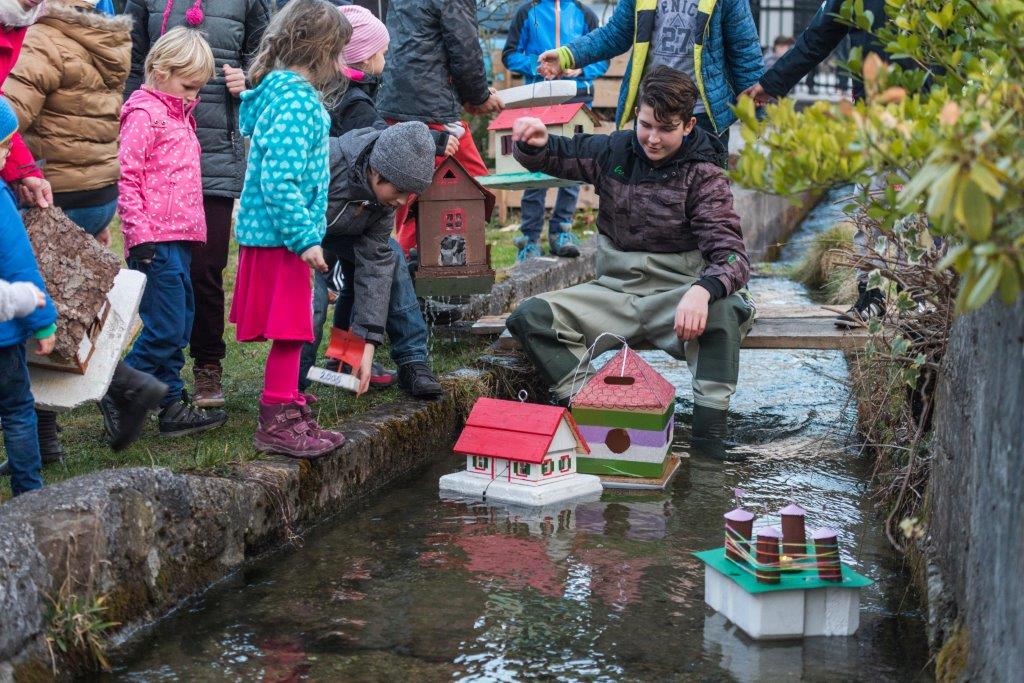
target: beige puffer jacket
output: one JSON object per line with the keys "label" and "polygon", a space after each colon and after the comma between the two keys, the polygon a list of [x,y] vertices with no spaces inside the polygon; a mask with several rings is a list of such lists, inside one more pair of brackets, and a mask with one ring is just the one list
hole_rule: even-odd
{"label": "beige puffer jacket", "polygon": [[124,86],[131,66],[131,18],[126,16],[108,16],[98,12],[82,0],[48,0],[46,14],[28,29],[20,57],[3,86],[5,93],[17,113],[23,138],[43,170],[55,193],[101,189],[117,183],[119,178],[118,149],[119,119]]}

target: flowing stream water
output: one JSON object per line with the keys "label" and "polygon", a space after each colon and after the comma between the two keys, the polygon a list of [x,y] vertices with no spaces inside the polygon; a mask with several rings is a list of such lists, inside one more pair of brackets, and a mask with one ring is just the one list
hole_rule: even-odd
{"label": "flowing stream water", "polygon": [[[561,512],[541,519],[499,507],[441,501],[437,491],[438,476],[464,466],[464,460],[442,453],[429,469],[309,533],[301,548],[278,552],[251,565],[137,637],[115,654],[113,679],[138,681],[455,680],[735,680],[740,681],[929,679],[923,618],[899,559],[891,553],[880,530],[879,511],[869,492],[870,464],[853,443],[855,408],[846,384],[847,362],[839,352],[743,351],[740,385],[732,403],[731,428],[748,460],[736,464],[689,456],[690,379],[685,365],[657,352],[643,355],[679,388],[675,451],[684,456],[681,470],[665,493],[606,492],[600,501],[565,505]],[[722,544],[722,514],[731,508],[734,488],[746,491],[745,506],[766,518],[792,500],[808,509],[808,525],[839,529],[843,560],[876,582],[861,592],[861,627],[855,636],[757,644],[703,604],[703,567],[690,553]],[[812,235],[836,222],[835,192],[810,214],[782,251],[782,259],[798,259]],[[803,287],[780,277],[755,277],[750,287],[760,302],[795,304],[810,301]]]}

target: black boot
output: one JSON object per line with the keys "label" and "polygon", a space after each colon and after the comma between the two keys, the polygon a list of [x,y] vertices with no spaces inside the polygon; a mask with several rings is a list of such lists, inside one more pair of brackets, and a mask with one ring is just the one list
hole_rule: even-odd
{"label": "black boot", "polygon": [[694,404],[693,411],[692,434],[691,440],[694,453],[718,460],[729,461],[742,461],[747,459],[747,455],[738,451],[731,451],[727,448],[728,442],[727,409],[720,409]]}
{"label": "black boot", "polygon": [[158,408],[168,390],[167,386],[150,375],[119,362],[115,369],[113,378],[107,393],[100,402],[100,408],[109,442],[113,450],[120,451],[139,438],[147,413]]}
{"label": "black boot", "polygon": [[[51,463],[62,461],[65,454],[59,439],[58,435],[61,430],[56,420],[56,412],[37,409],[37,432],[39,440],[41,458],[44,466]],[[3,461],[0,465],[0,477],[11,475],[9,461]]]}
{"label": "black boot", "polygon": [[60,428],[57,422],[57,416],[56,412],[36,409],[37,430],[42,461],[43,465],[63,460],[65,454],[59,439]]}
{"label": "black boot", "polygon": [[163,408],[159,415],[159,428],[161,436],[168,437],[176,437],[195,434],[220,427],[227,421],[227,413],[219,409],[204,409],[196,407],[190,400],[187,393],[183,392],[180,400]]}
{"label": "black boot", "polygon": [[844,313],[839,315],[834,321],[836,326],[842,329],[851,329],[865,326],[871,318],[882,318],[885,313],[885,299],[881,290],[877,288],[867,288],[867,284],[861,281],[858,285],[859,296],[857,302]]}
{"label": "black boot", "polygon": [[426,363],[416,361],[399,365],[398,382],[400,388],[414,397],[425,399],[437,399],[443,395],[443,388],[429,368]]}

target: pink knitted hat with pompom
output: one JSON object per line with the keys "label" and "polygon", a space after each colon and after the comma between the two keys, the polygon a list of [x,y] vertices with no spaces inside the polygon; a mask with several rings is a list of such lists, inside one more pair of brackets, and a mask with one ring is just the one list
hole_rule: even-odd
{"label": "pink knitted hat with pompom", "polygon": [[350,65],[365,61],[388,46],[391,38],[384,24],[365,8],[357,5],[346,5],[338,8],[352,26],[352,37],[344,49],[343,54],[344,61]]}

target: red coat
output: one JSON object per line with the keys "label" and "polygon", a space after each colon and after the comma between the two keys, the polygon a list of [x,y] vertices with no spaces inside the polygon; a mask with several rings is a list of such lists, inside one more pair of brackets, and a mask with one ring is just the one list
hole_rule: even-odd
{"label": "red coat", "polygon": [[[35,163],[33,156],[23,141],[20,134],[16,133],[13,137],[11,150],[6,162],[0,173],[0,178],[9,183],[30,176],[43,177],[42,173]],[[27,29],[27,27],[12,27],[0,26],[0,95],[2,95],[2,85],[18,58]]]}

